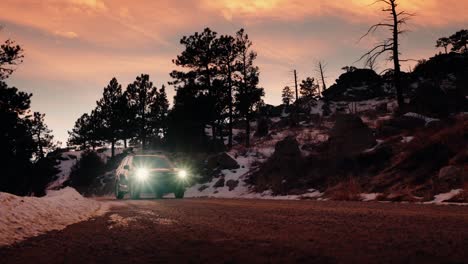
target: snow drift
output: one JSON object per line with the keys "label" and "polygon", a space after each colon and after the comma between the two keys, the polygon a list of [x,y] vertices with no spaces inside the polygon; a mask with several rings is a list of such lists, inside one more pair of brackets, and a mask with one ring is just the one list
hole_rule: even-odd
{"label": "snow drift", "polygon": [[71,224],[79,222],[100,214],[104,212],[99,202],[82,197],[75,189],[68,187],[58,191],[49,191],[47,196],[41,198],[33,197],[21,197],[6,193],[0,193],[0,246],[8,245],[22,240],[28,237],[35,236],[53,230],[60,230]]}

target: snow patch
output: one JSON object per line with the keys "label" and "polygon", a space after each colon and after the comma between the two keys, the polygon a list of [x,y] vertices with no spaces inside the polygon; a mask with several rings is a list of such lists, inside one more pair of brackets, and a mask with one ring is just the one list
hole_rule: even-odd
{"label": "snow patch", "polygon": [[8,245],[52,230],[62,230],[67,226],[78,222],[83,221],[95,216],[103,214],[106,210],[99,202],[82,197],[75,189],[68,187],[58,191],[48,191],[47,196],[39,198],[35,197],[21,197],[6,193],[0,193],[0,246]]}
{"label": "snow patch", "polygon": [[446,202],[444,202],[451,199],[462,192],[464,191],[461,189],[454,189],[449,192],[445,193],[442,193],[434,196],[434,200],[429,202],[424,203],[427,204],[451,204]]}
{"label": "snow patch", "polygon": [[364,193],[360,194],[360,195],[363,202],[374,201],[375,201],[380,194],[381,193]]}
{"label": "snow patch", "polygon": [[433,118],[428,117],[423,115],[411,112],[404,114],[404,116],[417,118],[420,119],[424,120],[426,122],[426,126],[430,123],[432,122],[439,121],[439,119]]}
{"label": "snow patch", "polygon": [[404,138],[400,141],[403,143],[408,143],[414,140],[414,136],[408,136],[406,137],[402,137]]}

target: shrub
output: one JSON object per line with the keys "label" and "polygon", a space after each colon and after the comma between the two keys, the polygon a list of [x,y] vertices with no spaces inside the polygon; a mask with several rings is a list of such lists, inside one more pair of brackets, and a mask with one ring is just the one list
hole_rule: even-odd
{"label": "shrub", "polygon": [[75,187],[78,191],[82,192],[88,188],[92,183],[94,179],[103,174],[105,170],[105,164],[96,152],[90,151],[85,151],[82,155],[80,160],[72,167],[70,177],[70,186]]}
{"label": "shrub", "polygon": [[361,201],[362,199],[361,195],[362,191],[361,186],[358,181],[354,178],[349,177],[346,181],[344,181],[339,183],[335,186],[326,191],[326,195],[331,198],[330,199],[334,200],[349,201]]}

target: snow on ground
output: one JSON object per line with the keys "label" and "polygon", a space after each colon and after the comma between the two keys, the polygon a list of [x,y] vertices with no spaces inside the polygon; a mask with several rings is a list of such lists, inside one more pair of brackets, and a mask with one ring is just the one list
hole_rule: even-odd
{"label": "snow on ground", "polygon": [[363,202],[374,201],[375,201],[380,194],[381,193],[364,193],[360,194],[361,197]]}
{"label": "snow on ground", "polygon": [[[262,193],[255,193],[245,181],[253,163],[260,160],[264,160],[264,158],[256,157],[254,153],[245,157],[239,156],[236,160],[240,166],[240,169],[230,170],[224,170],[221,172],[222,176],[214,179],[210,182],[202,184],[196,184],[186,190],[185,197],[189,197],[193,198],[200,197],[223,198],[238,198],[261,199],[298,200],[296,199],[318,198],[322,196],[322,193],[311,188],[307,193],[300,195],[296,195],[274,196],[271,191],[266,191]],[[217,182],[221,179],[221,177],[224,177],[225,183],[223,187],[214,187]],[[237,187],[230,190],[230,186],[227,186],[228,181],[237,182]],[[234,158],[234,155],[229,155],[233,158]]]}
{"label": "snow on ground", "polygon": [[46,196],[41,198],[33,197],[21,197],[6,193],[0,193],[0,246],[8,245],[22,240],[29,237],[35,236],[53,230],[60,230],[71,224],[86,220],[90,218],[104,213],[106,210],[99,202],[82,197],[75,189],[68,187],[58,191],[49,191]]}
{"label": "snow on ground", "polygon": [[439,119],[433,118],[428,117],[423,115],[411,112],[407,113],[404,116],[417,118],[420,119],[424,120],[426,122],[426,126],[427,125],[432,122],[437,121],[439,121]]}
{"label": "snow on ground", "polygon": [[[425,204],[451,204],[453,203],[444,202],[451,199],[462,192],[464,190],[460,189],[454,189],[449,192],[445,193],[442,193],[434,196],[434,200],[429,202],[425,202]],[[460,205],[468,205],[468,204],[459,203],[455,203],[455,204]]]}
{"label": "snow on ground", "polygon": [[403,137],[401,141],[403,143],[408,143],[414,140],[414,136],[406,136],[408,137]]}

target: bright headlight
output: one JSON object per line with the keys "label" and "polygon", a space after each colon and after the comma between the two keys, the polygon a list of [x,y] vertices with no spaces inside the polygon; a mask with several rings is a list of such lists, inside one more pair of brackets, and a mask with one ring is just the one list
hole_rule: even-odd
{"label": "bright headlight", "polygon": [[187,171],[183,170],[180,170],[178,173],[178,177],[181,179],[185,179],[187,176]]}
{"label": "bright headlight", "polygon": [[138,180],[143,181],[147,179],[149,175],[149,171],[148,170],[144,168],[141,168],[136,171],[136,176]]}

